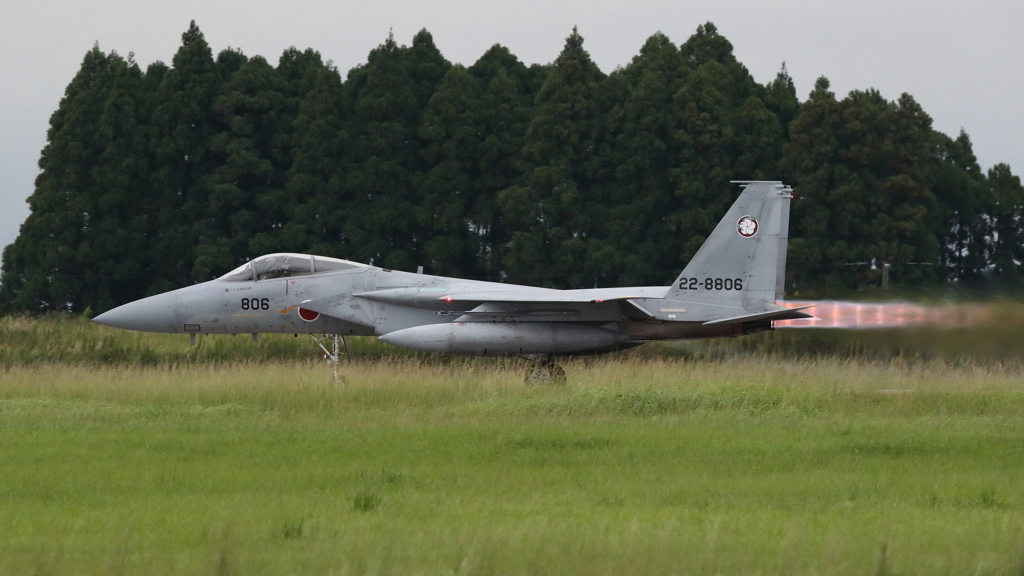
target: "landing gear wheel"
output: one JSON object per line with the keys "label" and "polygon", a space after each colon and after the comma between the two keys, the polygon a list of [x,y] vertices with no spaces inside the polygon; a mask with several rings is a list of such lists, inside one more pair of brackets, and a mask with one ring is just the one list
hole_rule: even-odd
{"label": "landing gear wheel", "polygon": [[567,381],[566,373],[563,368],[553,362],[539,362],[529,367],[526,372],[525,377],[525,383],[530,386],[547,385],[554,385],[558,386],[565,385]]}

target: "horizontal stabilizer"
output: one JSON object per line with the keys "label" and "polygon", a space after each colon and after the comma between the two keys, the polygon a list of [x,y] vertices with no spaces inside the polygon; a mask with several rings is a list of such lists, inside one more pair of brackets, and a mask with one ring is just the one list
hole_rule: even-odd
{"label": "horizontal stabilizer", "polygon": [[745,322],[763,320],[787,320],[807,318],[814,318],[809,314],[800,312],[813,306],[804,306],[798,308],[777,310],[737,316],[705,322],[702,325],[709,326],[707,325],[727,324]]}

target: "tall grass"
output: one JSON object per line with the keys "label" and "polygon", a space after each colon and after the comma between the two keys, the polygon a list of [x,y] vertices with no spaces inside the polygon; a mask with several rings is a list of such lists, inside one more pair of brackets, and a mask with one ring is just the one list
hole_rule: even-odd
{"label": "tall grass", "polygon": [[570,377],[568,386],[536,389],[523,385],[526,362],[510,359],[458,359],[449,363],[424,362],[421,358],[394,357],[381,360],[358,359],[340,367],[348,382],[335,382],[328,368],[315,361],[263,364],[245,361],[218,366],[188,365],[158,367],[43,364],[8,368],[3,377],[3,397],[45,397],[53,399],[90,399],[121,403],[222,405],[245,400],[269,408],[311,409],[329,401],[341,406],[376,406],[388,409],[412,404],[421,411],[450,409],[501,410],[502,402],[535,415],[558,413],[582,415],[618,414],[640,416],[689,413],[695,410],[742,410],[752,412],[798,409],[808,411],[874,403],[903,406],[929,402],[928,398],[975,398],[977,403],[994,393],[1006,399],[1024,391],[1020,368],[1010,365],[961,365],[953,363],[889,362],[818,358],[794,360],[766,357],[740,357],[728,360],[667,358],[604,358],[568,360],[565,365]]}
{"label": "tall grass", "polygon": [[[319,359],[323,354],[308,335],[259,335],[258,342],[252,342],[248,334],[208,336],[198,336],[196,346],[189,346],[188,336],[180,334],[158,334],[127,331],[96,325],[86,317],[62,313],[54,313],[40,317],[12,316],[0,317],[0,366],[47,364],[68,364],[133,366],[204,365],[238,362],[261,363]],[[351,338],[348,343],[352,354],[375,359],[400,351],[369,338]]]}

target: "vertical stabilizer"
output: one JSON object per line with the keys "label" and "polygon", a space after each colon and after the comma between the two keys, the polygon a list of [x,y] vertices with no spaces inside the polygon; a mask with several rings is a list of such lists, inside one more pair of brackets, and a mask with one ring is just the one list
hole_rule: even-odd
{"label": "vertical stabilizer", "polygon": [[665,298],[744,307],[749,310],[762,310],[783,297],[787,247],[790,204],[792,189],[778,181],[743,181],[744,190],[669,290]]}

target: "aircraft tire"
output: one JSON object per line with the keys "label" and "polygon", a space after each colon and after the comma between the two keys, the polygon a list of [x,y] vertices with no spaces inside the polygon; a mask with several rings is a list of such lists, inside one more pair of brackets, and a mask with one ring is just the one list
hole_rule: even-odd
{"label": "aircraft tire", "polygon": [[528,386],[551,385],[559,386],[567,384],[567,375],[562,367],[554,363],[538,363],[529,367],[526,372],[525,378],[525,382]]}

